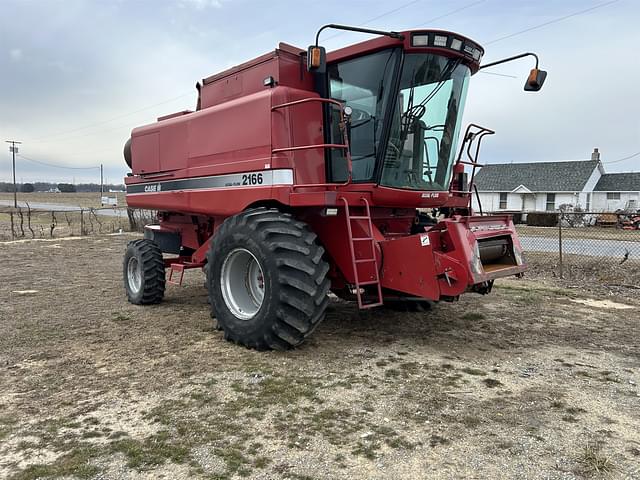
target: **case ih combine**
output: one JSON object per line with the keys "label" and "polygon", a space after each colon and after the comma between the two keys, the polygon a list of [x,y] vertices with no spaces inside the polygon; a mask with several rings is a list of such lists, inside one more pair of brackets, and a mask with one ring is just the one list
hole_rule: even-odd
{"label": "case ih combine", "polygon": [[[315,45],[304,51],[282,43],[275,51],[198,82],[197,111],[185,111],[159,118],[156,123],[134,129],[124,151],[132,171],[126,179],[128,204],[132,207],[159,210],[157,224],[145,227],[145,238],[129,243],[124,260],[124,283],[129,301],[136,304],[160,303],[165,291],[165,282],[181,284],[185,269],[204,268],[212,314],[226,339],[257,349],[287,349],[299,345],[323,319],[330,291],[341,297],[355,299],[361,309],[391,303],[415,307],[427,301],[451,300],[466,292],[489,293],[495,278],[518,275],[526,270],[520,244],[510,216],[475,216],[470,207],[481,137],[494,132],[472,124],[462,136],[462,144],[456,151],[469,78],[479,69],[529,55],[536,57],[536,68],[531,71],[524,90],[539,90],[547,73],[537,69],[537,56],[528,53],[480,66],[484,51],[477,43],[459,34],[435,30],[406,31],[401,33],[328,25],[318,31]],[[375,38],[328,53],[317,44],[320,32],[329,27],[377,35]]]}

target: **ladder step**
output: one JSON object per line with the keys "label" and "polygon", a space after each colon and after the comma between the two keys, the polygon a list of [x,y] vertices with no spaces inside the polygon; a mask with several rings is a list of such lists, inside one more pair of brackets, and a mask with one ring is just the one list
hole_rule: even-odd
{"label": "ladder step", "polygon": [[361,303],[363,304],[359,307],[363,309],[364,309],[376,307],[384,305],[383,304],[383,302],[378,302],[380,301],[373,303]]}
{"label": "ladder step", "polygon": [[[375,241],[370,209],[369,203],[365,197],[360,198],[361,203],[360,208],[364,210],[364,214],[351,215],[351,209],[347,198],[343,197],[341,199],[344,204],[345,210],[345,215],[351,258],[356,289],[356,294],[359,308],[366,309],[382,305],[383,303],[382,291],[378,269],[378,262],[375,256]],[[357,242],[371,242],[373,250],[373,258],[356,258],[355,246]],[[360,273],[358,265],[370,263],[374,265],[374,272],[370,277],[375,279],[362,282],[359,281]],[[354,238],[352,222],[355,220],[365,221],[367,225],[363,233],[367,236]],[[375,297],[377,298],[364,298],[364,291],[361,291],[361,287],[375,286],[377,291]]]}

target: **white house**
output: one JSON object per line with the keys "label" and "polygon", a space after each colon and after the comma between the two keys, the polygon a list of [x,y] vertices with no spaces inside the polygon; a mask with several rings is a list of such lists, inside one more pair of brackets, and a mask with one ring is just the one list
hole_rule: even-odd
{"label": "white house", "polygon": [[631,173],[614,173],[602,175],[595,187],[592,197],[592,207],[594,211],[609,211],[613,212],[620,209],[634,211],[640,209],[640,172],[633,172]]}
{"label": "white house", "polygon": [[[587,211],[615,211],[619,209],[640,209],[640,173],[623,173],[605,174],[598,149],[594,149],[591,160],[585,161],[568,161],[498,164],[488,164],[476,174],[474,182],[478,190],[482,209],[486,212],[498,212],[502,210],[514,212],[555,211],[562,205],[578,206]],[[473,208],[478,211],[478,201],[473,195]]]}

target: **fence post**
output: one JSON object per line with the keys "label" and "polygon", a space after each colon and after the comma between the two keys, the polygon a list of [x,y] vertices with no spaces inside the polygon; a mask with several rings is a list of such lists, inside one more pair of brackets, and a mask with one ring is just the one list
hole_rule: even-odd
{"label": "fence post", "polygon": [[83,214],[83,210],[81,207],[80,212],[81,217],[80,220],[80,236],[83,236],[84,234],[84,221]]}
{"label": "fence post", "polygon": [[562,280],[563,278],[563,263],[562,240],[562,213],[561,211],[558,215],[558,230],[559,252],[559,275]]}

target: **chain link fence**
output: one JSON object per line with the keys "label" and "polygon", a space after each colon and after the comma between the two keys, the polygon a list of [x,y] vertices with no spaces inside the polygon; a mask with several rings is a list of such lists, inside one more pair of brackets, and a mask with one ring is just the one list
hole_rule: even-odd
{"label": "chain link fence", "polygon": [[72,208],[61,210],[52,210],[32,209],[28,207],[8,208],[0,208],[0,241],[27,239],[57,238],[64,237],[114,233],[126,231],[142,231],[145,224],[151,223],[155,220],[156,212],[147,210],[136,210],[124,207],[96,208]]}
{"label": "chain link fence", "polygon": [[526,213],[513,216],[517,231],[531,269],[544,271],[565,279],[588,280],[617,285],[636,286],[640,285],[640,214],[635,213],[571,212]]}

